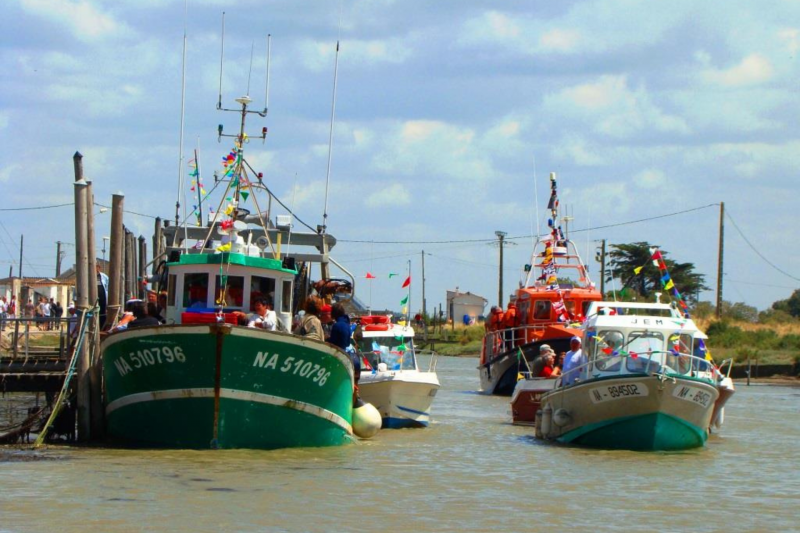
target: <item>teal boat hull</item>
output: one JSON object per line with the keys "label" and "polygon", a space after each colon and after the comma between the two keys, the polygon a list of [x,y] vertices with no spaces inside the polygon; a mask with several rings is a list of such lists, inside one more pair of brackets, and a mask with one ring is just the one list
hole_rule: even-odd
{"label": "teal boat hull", "polygon": [[702,447],[707,440],[708,432],[681,419],[664,413],[655,412],[643,415],[617,418],[586,426],[568,433],[557,439],[559,442],[603,449],[625,449],[639,451],[671,451]]}

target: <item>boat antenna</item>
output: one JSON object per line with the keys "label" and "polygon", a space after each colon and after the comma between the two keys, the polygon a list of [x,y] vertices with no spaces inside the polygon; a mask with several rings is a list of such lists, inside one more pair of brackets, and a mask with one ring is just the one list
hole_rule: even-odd
{"label": "boat antenna", "polygon": [[536,210],[536,234],[534,242],[539,239],[540,233],[540,220],[539,205],[538,188],[536,166],[536,161],[535,156],[533,158],[534,184],[535,202],[534,202]]}
{"label": "boat antenna", "polygon": [[248,74],[247,92],[246,93],[249,97],[250,91],[250,86],[252,70],[253,63],[254,47],[254,41],[252,41],[251,46],[251,53],[250,64]]}
{"label": "boat antenna", "polygon": [[328,212],[327,214],[330,173],[331,171],[333,135],[335,119],[335,114],[336,94],[338,75],[338,62],[340,46],[340,41],[337,40],[335,56],[335,62],[334,77],[331,116],[329,139],[329,149],[326,176],[324,207],[322,229],[322,233],[326,232]]}
{"label": "boat antenna", "polygon": [[[183,196],[183,223],[184,231],[183,248],[186,252],[188,233],[186,226],[186,197],[184,185],[184,172],[183,163],[184,159],[183,150],[184,142],[183,144],[185,115],[186,60],[187,40],[187,30],[188,0],[185,0],[184,26],[183,39],[182,66],[181,101],[180,131],[179,150],[179,180],[178,197],[176,203],[176,227],[179,223],[179,217],[181,196]],[[176,239],[179,232],[175,231]]]}
{"label": "boat antenna", "polygon": [[218,110],[222,109],[222,93],[223,71],[224,44],[225,28],[225,13],[223,10],[222,17],[221,47],[220,65],[219,88],[219,93],[217,107]]}
{"label": "boat antenna", "polygon": [[269,102],[270,73],[271,46],[271,34],[268,34],[267,39],[267,54],[266,71],[265,94],[265,101],[263,114],[260,115],[265,118],[268,112]]}

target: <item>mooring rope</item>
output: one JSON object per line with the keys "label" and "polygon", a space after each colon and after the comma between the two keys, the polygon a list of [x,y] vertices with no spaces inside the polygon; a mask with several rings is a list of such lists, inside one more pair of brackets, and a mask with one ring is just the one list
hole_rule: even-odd
{"label": "mooring rope", "polygon": [[82,314],[79,329],[78,338],[69,364],[67,370],[63,385],[55,404],[47,421],[42,429],[33,445],[34,450],[42,445],[51,426],[60,412],[67,394],[71,380],[75,373],[75,367],[78,359],[77,354],[80,353],[85,336],[88,323],[86,319],[94,317],[97,307],[94,307]]}

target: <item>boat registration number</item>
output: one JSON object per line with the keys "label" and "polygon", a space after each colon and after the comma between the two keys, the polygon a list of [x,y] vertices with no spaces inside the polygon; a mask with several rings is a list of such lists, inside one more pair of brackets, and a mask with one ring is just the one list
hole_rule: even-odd
{"label": "boat registration number", "polygon": [[685,385],[681,385],[673,390],[673,396],[677,398],[697,404],[703,407],[707,407],[711,403],[712,395],[708,392],[702,390],[698,388]]}
{"label": "boat registration number", "polygon": [[128,353],[127,358],[124,354],[119,356],[114,362],[116,368],[121,377],[136,369],[163,364],[174,363],[185,363],[186,357],[181,347],[177,345],[173,348],[169,346],[160,347],[156,346],[151,348]]}
{"label": "boat registration number", "polygon": [[647,387],[644,383],[636,382],[634,383],[628,383],[612,385],[607,385],[590,389],[589,393],[591,401],[596,404],[608,401],[634,397],[643,397],[648,396],[649,392]]}
{"label": "boat registration number", "polygon": [[276,370],[281,372],[299,376],[299,377],[309,379],[320,387],[324,386],[331,373],[328,369],[319,364],[290,356],[283,358],[277,353],[270,354],[266,352],[258,352],[254,361],[253,366],[261,368]]}

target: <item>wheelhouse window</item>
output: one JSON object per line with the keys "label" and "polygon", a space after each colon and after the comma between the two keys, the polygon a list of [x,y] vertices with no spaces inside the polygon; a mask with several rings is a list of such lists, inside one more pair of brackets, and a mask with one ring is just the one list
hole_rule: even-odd
{"label": "wheelhouse window", "polygon": [[207,307],[209,279],[208,273],[188,273],[184,275],[183,304],[183,308],[198,307]]}
{"label": "wheelhouse window", "polygon": [[628,358],[626,366],[628,370],[632,372],[658,371],[665,360],[662,356],[664,348],[664,338],[662,333],[649,331],[634,331],[630,333],[628,346],[624,349],[632,356]]}
{"label": "wheelhouse window", "polygon": [[252,276],[250,282],[250,311],[254,313],[254,302],[259,298],[264,298],[274,307],[275,279],[259,276]]}
{"label": "wheelhouse window", "polygon": [[591,356],[595,362],[594,365],[596,369],[606,372],[616,372],[620,370],[621,366],[622,358],[619,353],[619,349],[624,345],[624,335],[620,331],[614,330],[600,330],[592,340],[594,341],[591,347]]}
{"label": "wheelhouse window", "polygon": [[358,351],[364,355],[372,368],[376,368],[379,363],[386,363],[388,370],[408,370],[416,368],[413,345],[413,339],[409,338],[397,339],[381,337],[370,337],[368,338],[362,338],[357,344]]}
{"label": "wheelhouse window", "polygon": [[536,300],[534,306],[534,314],[533,318],[536,320],[541,320],[550,319],[551,313],[552,303],[548,300]]}
{"label": "wheelhouse window", "polygon": [[284,280],[283,283],[282,290],[281,311],[287,313],[291,313],[292,297],[292,280]]}
{"label": "wheelhouse window", "polygon": [[215,304],[227,307],[243,307],[244,281],[244,276],[233,276],[217,275],[215,286]]}

